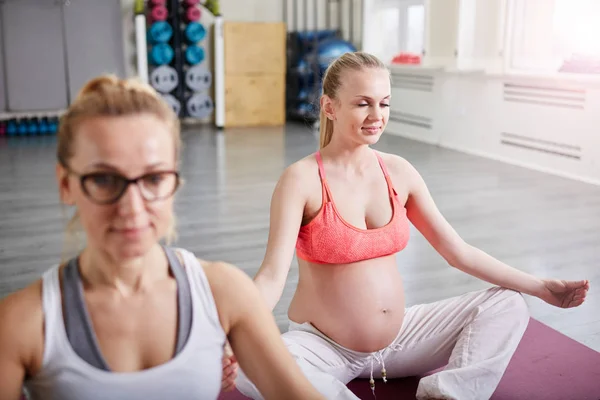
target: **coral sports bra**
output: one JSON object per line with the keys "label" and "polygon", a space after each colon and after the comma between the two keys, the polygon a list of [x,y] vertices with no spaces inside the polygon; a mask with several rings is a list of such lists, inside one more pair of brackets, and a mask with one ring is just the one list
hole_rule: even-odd
{"label": "coral sports bra", "polygon": [[322,206],[317,215],[308,223],[300,228],[296,245],[297,257],[313,263],[328,264],[346,264],[385,256],[397,253],[405,248],[408,242],[410,234],[410,224],[406,214],[406,209],[399,201],[384,163],[379,154],[375,152],[381,168],[385,176],[392,205],[392,216],[388,224],[379,228],[369,229],[363,229],[353,226],[343,219],[336,207],[327,183],[320,152],[316,152],[315,156],[318,164],[320,177],[322,185]]}

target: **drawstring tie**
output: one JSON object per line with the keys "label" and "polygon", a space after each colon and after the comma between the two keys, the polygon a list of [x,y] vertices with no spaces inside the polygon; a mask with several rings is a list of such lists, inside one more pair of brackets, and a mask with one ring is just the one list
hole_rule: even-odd
{"label": "drawstring tie", "polygon": [[397,351],[402,350],[402,345],[397,344],[378,351],[372,354],[370,358],[371,364],[370,379],[369,383],[374,397],[376,397],[375,392],[375,381],[373,376],[374,366],[374,360],[378,361],[382,368],[381,373],[383,382],[387,384],[387,374],[384,361],[383,354],[386,350]]}

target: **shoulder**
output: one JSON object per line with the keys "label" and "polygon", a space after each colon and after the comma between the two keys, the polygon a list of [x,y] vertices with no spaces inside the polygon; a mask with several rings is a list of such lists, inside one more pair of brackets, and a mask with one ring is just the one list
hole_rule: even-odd
{"label": "shoulder", "polygon": [[399,178],[404,180],[407,178],[414,178],[418,173],[415,167],[407,160],[399,155],[378,151],[378,153],[381,157],[388,170],[389,174],[394,178]]}
{"label": "shoulder", "polygon": [[[222,283],[232,280],[244,280],[244,276],[249,280],[250,278],[238,268],[228,263],[221,261],[212,261],[201,258],[196,255],[191,251],[183,248],[174,248],[176,254],[182,264],[190,263],[191,265],[195,265],[202,270],[208,281],[212,290],[214,285],[218,289],[221,287]],[[197,262],[190,262],[191,259]]]}
{"label": "shoulder", "polygon": [[[210,285],[212,290],[217,289],[223,289],[227,283],[233,283],[234,285],[238,282],[252,284],[250,277],[237,267],[226,262],[220,261],[210,261],[197,256],[193,252],[183,248],[174,248],[176,254],[181,262],[185,264],[187,258],[187,262],[194,265],[201,269]],[[194,263],[190,263],[191,258],[195,261]]]}
{"label": "shoulder", "polygon": [[299,187],[316,179],[318,179],[318,166],[314,153],[293,163],[284,169],[279,180],[279,184],[287,184]]}
{"label": "shoulder", "polygon": [[425,187],[425,183],[422,177],[415,167],[407,160],[399,155],[387,153],[378,152],[385,164],[394,186],[397,191],[405,193],[407,197],[423,191]]}
{"label": "shoulder", "polygon": [[3,335],[8,331],[14,334],[19,333],[19,329],[14,328],[30,328],[37,322],[43,321],[42,294],[42,280],[40,279],[28,286],[9,295],[0,301],[0,320],[3,322],[0,325],[0,331]]}
{"label": "shoulder", "polygon": [[306,199],[316,192],[320,190],[320,181],[317,162],[314,153],[291,164],[284,169],[274,189],[273,197],[280,201],[284,201],[288,204],[296,199],[300,202],[306,201]]}
{"label": "shoulder", "polygon": [[239,314],[243,314],[247,311],[251,312],[261,300],[260,295],[257,288],[249,275],[239,268],[231,264],[220,261],[209,261],[198,259],[207,279],[218,311],[222,327],[227,333]]}
{"label": "shoulder", "polygon": [[220,289],[228,284],[237,285],[241,285],[243,286],[248,283],[252,284],[252,281],[248,275],[236,266],[222,261],[209,261],[198,258],[198,260],[210,284]]}
{"label": "shoulder", "polygon": [[0,347],[0,353],[10,353],[19,358],[28,369],[35,367],[36,360],[41,363],[44,329],[43,325],[44,321],[42,302],[42,280],[40,279],[26,287],[11,294],[0,301]]}

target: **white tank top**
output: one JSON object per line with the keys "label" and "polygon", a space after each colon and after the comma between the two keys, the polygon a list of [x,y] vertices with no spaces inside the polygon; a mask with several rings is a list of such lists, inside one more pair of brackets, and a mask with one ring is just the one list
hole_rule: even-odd
{"label": "white tank top", "polygon": [[44,352],[41,370],[36,376],[27,380],[24,385],[29,398],[33,400],[125,400],[162,400],[172,398],[179,400],[213,400],[218,398],[221,386],[223,352],[226,336],[221,327],[215,303],[204,271],[196,257],[191,253],[182,249],[176,249],[183,259],[183,265],[190,284],[193,314],[189,338],[179,353],[172,359],[165,363],[146,370],[134,372],[110,372],[93,366],[82,359],[71,346],[65,330],[60,289],[59,267],[55,266],[43,274],[42,299],[44,318]]}

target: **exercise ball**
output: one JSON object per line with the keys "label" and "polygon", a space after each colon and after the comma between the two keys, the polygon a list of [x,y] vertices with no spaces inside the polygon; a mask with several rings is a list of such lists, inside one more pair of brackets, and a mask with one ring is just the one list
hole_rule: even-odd
{"label": "exercise ball", "polygon": [[318,60],[319,65],[322,70],[326,69],[330,63],[342,55],[348,52],[353,52],[357,49],[350,43],[346,41],[336,38],[330,38],[326,39],[319,43],[317,52]]}

